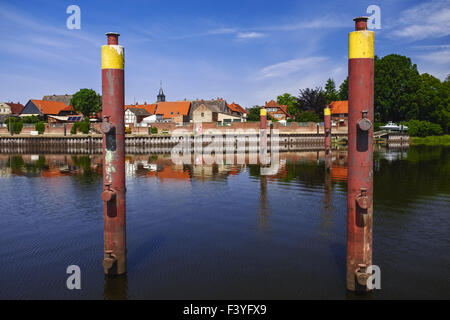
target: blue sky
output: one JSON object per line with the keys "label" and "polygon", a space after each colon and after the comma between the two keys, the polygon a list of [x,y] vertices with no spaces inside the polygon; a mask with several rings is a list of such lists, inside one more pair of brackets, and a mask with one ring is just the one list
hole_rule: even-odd
{"label": "blue sky", "polygon": [[[236,102],[245,107],[261,104],[285,92],[297,95],[299,88],[323,86],[328,77],[333,77],[338,86],[347,75],[347,34],[354,29],[353,17],[365,15],[368,5],[378,5],[381,10],[381,29],[375,31],[375,51],[378,56],[396,53],[411,57],[421,73],[426,72],[442,79],[450,72],[450,0],[420,1],[395,0],[383,1],[253,1],[183,0],[147,1],[139,0],[117,1],[72,1],[58,0],[10,1],[0,0],[0,101],[19,101],[25,104],[30,98],[39,99],[48,94],[74,93],[81,88],[90,88],[101,92],[101,73],[100,46],[106,43],[105,32],[114,31],[121,33],[119,41],[125,47],[126,103],[155,101],[161,79],[168,100],[224,98],[229,102]],[[66,28],[67,7],[74,4],[81,8],[81,30],[70,30]]]}

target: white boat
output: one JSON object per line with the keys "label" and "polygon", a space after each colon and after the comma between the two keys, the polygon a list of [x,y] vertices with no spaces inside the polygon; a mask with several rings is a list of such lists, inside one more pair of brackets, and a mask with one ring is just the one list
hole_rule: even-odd
{"label": "white boat", "polygon": [[397,131],[407,131],[408,129],[408,127],[404,125],[398,125],[394,123],[391,121],[390,121],[384,126],[380,126],[381,131],[382,130]]}

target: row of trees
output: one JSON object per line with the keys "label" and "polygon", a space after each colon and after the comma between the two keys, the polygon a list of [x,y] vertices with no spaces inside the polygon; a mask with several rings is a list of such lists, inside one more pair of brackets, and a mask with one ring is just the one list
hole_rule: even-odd
{"label": "row of trees", "polygon": [[[411,122],[412,127],[423,126],[433,128],[432,132],[450,133],[450,75],[443,81],[427,73],[420,74],[417,69],[417,65],[412,63],[410,58],[392,53],[382,58],[375,57],[374,64],[374,101],[375,123],[384,123],[391,121],[402,123],[418,120],[420,122]],[[348,78],[343,81],[337,89],[334,79],[329,78],[323,90],[322,87],[300,89],[297,97],[287,93],[277,96],[277,102],[281,105],[287,105],[288,113],[294,117],[294,121],[313,121],[317,122],[323,120],[323,108],[333,100],[348,100]],[[254,106],[250,110],[249,121],[259,121],[259,106]]]}

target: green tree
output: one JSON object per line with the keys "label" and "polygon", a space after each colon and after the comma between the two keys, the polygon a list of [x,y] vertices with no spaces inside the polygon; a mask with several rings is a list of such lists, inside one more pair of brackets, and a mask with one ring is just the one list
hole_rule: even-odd
{"label": "green tree", "polygon": [[379,59],[376,55],[374,62],[375,71],[374,72],[374,106],[376,119],[385,122],[390,120],[395,122],[413,119],[417,116],[418,109],[417,94],[420,84],[420,75],[415,64],[412,63],[410,58],[395,54],[391,54]]}
{"label": "green tree", "polygon": [[248,109],[247,121],[259,121],[260,119],[260,111],[261,107],[259,106],[253,106],[253,107]]}
{"label": "green tree", "polygon": [[321,120],[317,113],[313,111],[301,111],[297,113],[295,117],[297,122],[320,122]]}
{"label": "green tree", "polygon": [[45,123],[41,121],[39,121],[35,123],[35,130],[38,131],[39,134],[43,134],[45,130]]}
{"label": "green tree", "polygon": [[325,88],[326,103],[328,104],[333,101],[339,100],[338,96],[338,92],[337,92],[335,83],[333,79],[331,78],[329,78],[326,83]]}
{"label": "green tree", "polygon": [[299,106],[302,111],[313,111],[320,116],[323,116],[323,110],[326,105],[326,97],[324,91],[319,87],[313,89],[308,88],[304,89],[300,89],[298,99]]}
{"label": "green tree", "polygon": [[297,103],[297,98],[288,93],[284,93],[284,94],[277,97],[277,103],[280,105],[287,105],[287,112],[292,116],[294,116],[299,110],[298,101]]}
{"label": "green tree", "polygon": [[20,133],[23,127],[23,124],[21,120],[15,117],[9,117],[9,118],[5,120],[5,122],[7,125],[8,130],[9,132],[13,131],[13,133],[18,134]]}
{"label": "green tree", "polygon": [[348,76],[341,84],[339,88],[339,91],[338,96],[339,100],[343,101],[348,100]]}
{"label": "green tree", "polygon": [[101,100],[101,96],[91,89],[81,89],[76,93],[74,94],[70,102],[74,109],[75,110],[81,113],[86,117],[88,117],[94,113],[101,111],[102,102]]}

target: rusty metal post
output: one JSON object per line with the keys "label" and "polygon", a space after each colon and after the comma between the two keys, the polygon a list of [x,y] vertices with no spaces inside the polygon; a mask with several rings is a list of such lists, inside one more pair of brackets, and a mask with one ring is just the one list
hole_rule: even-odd
{"label": "rusty metal post", "polygon": [[119,33],[107,33],[108,45],[102,46],[102,113],[103,121],[101,127],[103,134],[103,180],[104,186],[102,197],[104,204],[104,254],[103,267],[106,275],[118,275],[126,273],[126,228],[125,179],[125,137],[124,114],[124,48],[118,45]]}
{"label": "rusty metal post", "polygon": [[331,151],[331,112],[329,108],[327,106],[324,110],[324,138],[325,150],[326,154],[330,153]]}
{"label": "rusty metal post", "polygon": [[372,230],[373,208],[373,125],[374,109],[373,105],[374,93],[374,33],[367,30],[367,17],[354,18],[356,31],[349,33],[349,97],[348,142],[348,184],[347,207],[347,289],[351,291],[360,291],[364,292],[369,290],[366,286],[369,274],[365,271],[372,263]]}
{"label": "rusty metal post", "polygon": [[268,159],[267,150],[267,116],[266,109],[261,107],[260,112],[260,120],[259,141],[259,156],[261,165],[265,165],[269,163],[270,160]]}

